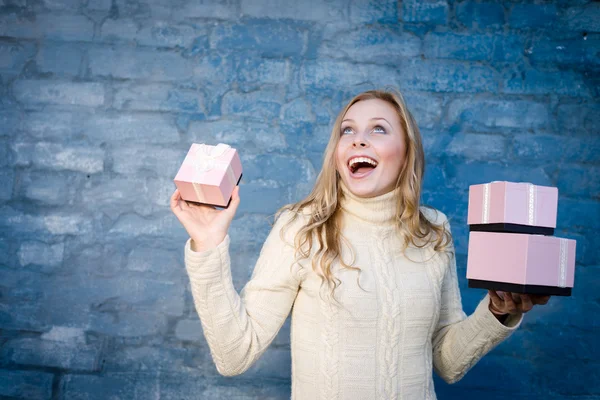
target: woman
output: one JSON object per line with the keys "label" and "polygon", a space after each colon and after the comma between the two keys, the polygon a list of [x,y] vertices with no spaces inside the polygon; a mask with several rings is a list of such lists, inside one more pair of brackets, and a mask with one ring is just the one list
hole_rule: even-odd
{"label": "woman", "polygon": [[186,204],[176,190],[171,199],[171,208],[191,237],[185,245],[185,264],[190,277],[193,297],[213,359],[220,374],[230,376],[243,373],[262,355],[274,338],[291,310],[292,399],[435,399],[431,369],[448,382],[456,382],[484,355],[513,332],[533,305],[546,303],[549,297],[503,294],[490,291],[469,318],[463,313],[456,272],[456,266],[449,224],[444,213],[418,205],[425,163],[420,133],[400,94],[371,90],[357,96],[338,115],[325,153],[323,168],[310,195],[299,203],[284,207],[264,245],[251,278],[239,296],[232,285],[227,231],[240,201],[237,187],[229,208],[221,211],[207,206]]}

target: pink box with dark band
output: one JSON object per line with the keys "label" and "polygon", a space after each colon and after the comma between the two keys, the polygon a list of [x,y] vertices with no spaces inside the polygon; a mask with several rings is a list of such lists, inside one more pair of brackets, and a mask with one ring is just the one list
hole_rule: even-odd
{"label": "pink box with dark band", "polygon": [[243,171],[239,154],[234,148],[224,144],[214,146],[203,144],[192,144],[174,180],[184,200],[224,207],[228,206],[234,188],[239,182]]}

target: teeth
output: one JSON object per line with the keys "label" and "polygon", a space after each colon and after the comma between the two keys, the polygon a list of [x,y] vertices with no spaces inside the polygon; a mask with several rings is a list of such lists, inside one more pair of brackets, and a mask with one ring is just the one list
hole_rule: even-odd
{"label": "teeth", "polygon": [[375,167],[377,166],[377,162],[376,161],[369,158],[363,157],[355,157],[349,161],[349,167],[351,168],[357,163],[363,162],[368,163],[374,166]]}

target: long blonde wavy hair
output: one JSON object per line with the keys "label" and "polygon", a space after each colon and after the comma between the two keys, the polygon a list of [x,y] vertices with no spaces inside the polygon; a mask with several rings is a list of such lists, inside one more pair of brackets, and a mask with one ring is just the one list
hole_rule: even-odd
{"label": "long blonde wavy hair", "polygon": [[312,268],[329,287],[331,297],[340,283],[339,279],[335,278],[331,270],[332,264],[338,259],[342,267],[360,271],[342,259],[341,252],[343,237],[339,226],[341,189],[339,173],[336,168],[335,156],[339,140],[342,120],[351,106],[360,101],[372,99],[384,100],[393,106],[399,115],[406,145],[405,162],[396,180],[396,188],[400,188],[395,217],[398,228],[404,239],[402,251],[411,244],[420,248],[431,245],[436,253],[447,252],[453,239],[445,225],[437,225],[428,220],[420,210],[421,188],[425,164],[421,135],[416,122],[408,108],[400,92],[387,90],[371,90],[355,96],[340,112],[334,124],[324,156],[323,165],[312,191],[306,198],[296,203],[282,207],[276,215],[280,215],[284,211],[290,211],[291,218],[282,228],[281,235],[303,213],[309,215],[308,222],[301,227],[295,236],[294,245],[296,252],[296,261],[312,257]]}

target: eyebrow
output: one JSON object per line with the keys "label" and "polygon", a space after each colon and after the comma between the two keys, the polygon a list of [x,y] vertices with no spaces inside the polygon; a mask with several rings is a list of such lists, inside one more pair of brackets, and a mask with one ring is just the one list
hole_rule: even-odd
{"label": "eyebrow", "polygon": [[[371,118],[370,121],[383,120],[387,122],[391,127],[393,125],[386,119],[382,117],[374,117],[376,118]],[[352,122],[354,123],[355,121],[351,119],[345,119],[341,122]]]}

